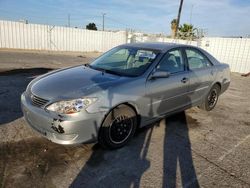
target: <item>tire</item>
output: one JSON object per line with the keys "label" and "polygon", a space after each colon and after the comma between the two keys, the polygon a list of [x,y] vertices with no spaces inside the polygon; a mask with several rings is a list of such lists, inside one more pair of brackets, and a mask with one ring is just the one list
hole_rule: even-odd
{"label": "tire", "polygon": [[137,116],[134,110],[128,106],[126,105],[120,105],[112,110],[107,116],[104,121],[100,129],[98,140],[99,143],[102,147],[110,149],[114,149],[122,147],[127,144],[127,143],[133,136],[136,130],[137,126]]}
{"label": "tire", "polygon": [[207,111],[211,111],[216,106],[220,92],[220,86],[217,84],[215,84],[210,90],[208,94],[205,97],[204,101],[201,106],[198,106],[202,109]]}

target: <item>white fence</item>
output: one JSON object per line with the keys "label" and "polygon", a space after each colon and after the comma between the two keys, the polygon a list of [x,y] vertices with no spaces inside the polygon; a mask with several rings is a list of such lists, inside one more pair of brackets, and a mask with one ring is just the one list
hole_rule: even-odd
{"label": "white fence", "polygon": [[226,63],[230,65],[231,71],[236,72],[245,73],[250,72],[250,39],[242,38],[229,38],[231,39],[225,38],[205,38],[201,41],[201,45],[200,47],[206,50],[212,54],[215,57],[222,62]]}
{"label": "white fence", "polygon": [[221,62],[229,64],[232,72],[246,73],[250,72],[250,39],[246,38],[222,38],[217,37],[213,38],[202,38],[201,40],[197,41],[185,41],[181,40],[176,42],[181,43],[188,44],[197,46],[207,51],[211,54]]}
{"label": "white fence", "polygon": [[170,42],[175,43],[188,44],[201,47],[209,52],[220,61],[230,65],[231,71],[236,72],[245,73],[250,72],[250,39],[230,38],[204,38],[198,41],[175,40],[164,37],[157,37],[152,35],[148,36],[142,35],[137,35],[134,33],[127,34],[125,31],[113,32],[94,31],[82,29],[34,24],[28,24],[10,21],[0,21],[0,48],[30,49],[35,50],[71,51],[82,51],[86,52],[93,51],[104,52],[115,46],[128,42],[143,42],[147,41]]}
{"label": "white fence", "polygon": [[164,37],[141,36],[137,36],[139,37],[134,37],[134,41],[137,42],[155,41],[160,42],[166,42],[184,44],[193,45],[202,48],[207,51],[215,57],[221,62],[229,64],[232,72],[246,73],[250,72],[250,39],[248,38],[203,38],[198,41],[192,41],[176,39],[172,39]]}
{"label": "white fence", "polygon": [[27,24],[18,22],[8,21],[0,21],[0,48],[8,48],[25,49],[42,50],[65,51],[86,51],[84,52],[94,51],[105,52],[113,47],[126,42],[126,31],[112,32],[94,31],[83,29],[64,27],[53,26],[34,24]]}

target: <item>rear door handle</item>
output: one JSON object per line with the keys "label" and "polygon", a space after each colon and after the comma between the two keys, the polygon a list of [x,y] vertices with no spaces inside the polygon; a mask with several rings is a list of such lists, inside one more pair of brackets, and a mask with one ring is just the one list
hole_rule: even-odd
{"label": "rear door handle", "polygon": [[184,83],[186,83],[188,80],[189,79],[185,77],[183,78],[182,78],[181,82]]}

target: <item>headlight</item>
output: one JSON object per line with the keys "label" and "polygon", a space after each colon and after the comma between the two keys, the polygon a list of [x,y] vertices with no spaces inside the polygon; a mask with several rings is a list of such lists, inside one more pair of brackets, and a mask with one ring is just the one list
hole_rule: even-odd
{"label": "headlight", "polygon": [[81,98],[79,99],[70,100],[66,101],[62,101],[56,102],[48,106],[46,109],[50,111],[56,112],[62,114],[71,114],[79,112],[84,109],[91,105],[93,103],[98,99],[96,98]]}

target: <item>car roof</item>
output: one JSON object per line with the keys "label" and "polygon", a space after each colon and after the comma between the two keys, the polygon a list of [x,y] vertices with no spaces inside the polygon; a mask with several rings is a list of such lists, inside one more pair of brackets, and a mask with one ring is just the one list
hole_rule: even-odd
{"label": "car roof", "polygon": [[209,60],[213,62],[213,64],[219,64],[219,61],[206,51],[203,49],[192,45],[182,44],[171,43],[163,42],[141,42],[139,43],[129,43],[118,46],[121,47],[131,47],[144,49],[149,50],[159,51],[161,53],[165,53],[169,50],[173,48],[184,47],[186,47],[196,49],[202,52]]}
{"label": "car roof", "polygon": [[131,47],[147,49],[156,50],[163,52],[164,52],[172,48],[179,47],[193,47],[195,46],[180,44],[171,43],[161,42],[145,42],[141,43],[142,42],[138,43],[131,43],[120,45],[120,47]]}

